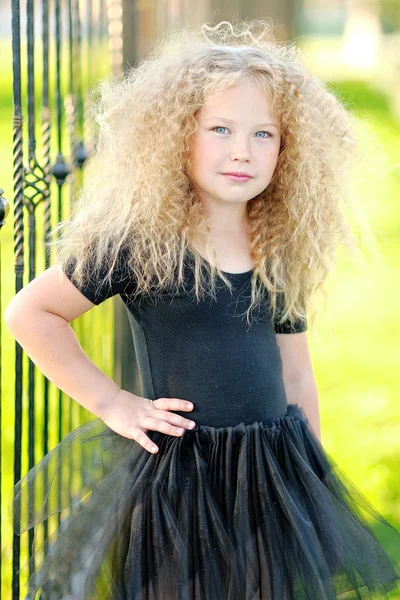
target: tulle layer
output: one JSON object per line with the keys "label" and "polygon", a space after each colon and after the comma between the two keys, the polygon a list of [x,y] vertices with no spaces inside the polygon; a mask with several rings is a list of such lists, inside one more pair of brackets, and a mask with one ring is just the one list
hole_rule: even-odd
{"label": "tulle layer", "polygon": [[[38,547],[31,559],[30,599],[43,587],[49,599],[70,597],[85,600],[323,600],[335,598],[388,598],[389,591],[400,588],[400,569],[372,532],[376,523],[400,545],[400,535],[368,501],[339,468],[312,433],[303,409],[296,404],[288,404],[286,415],[266,422],[242,423],[229,427],[200,426],[179,438],[152,431],[147,434],[159,445],[159,452],[153,456],[136,442],[116,434],[99,419],[94,419],[75,429],[15,486],[13,506],[20,524],[19,535],[65,508],[71,512],[51,534],[47,553]],[[29,506],[29,490],[45,492],[37,506]]]}

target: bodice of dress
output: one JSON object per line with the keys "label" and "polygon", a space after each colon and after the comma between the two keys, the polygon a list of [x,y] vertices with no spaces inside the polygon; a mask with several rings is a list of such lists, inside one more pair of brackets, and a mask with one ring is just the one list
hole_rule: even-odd
{"label": "bodice of dress", "polygon": [[[130,301],[129,294],[131,288],[125,284],[121,286],[116,278],[111,288],[103,288],[94,293],[94,287],[79,290],[97,305],[118,292],[125,303],[131,329],[142,385],[142,396],[149,398],[171,397],[192,401],[195,408],[189,412],[174,411],[196,421],[199,425],[228,426],[242,422],[246,424],[283,416],[286,411],[287,402],[283,380],[280,351],[275,336],[276,332],[288,333],[287,326],[274,326],[266,302],[266,310],[258,311],[249,327],[245,313],[250,303],[252,271],[235,274],[226,273],[234,287],[230,291],[221,280],[218,285],[215,299],[208,295],[198,301],[191,292],[191,280],[194,276],[192,269],[186,264],[185,271],[185,285],[172,295],[166,291],[156,298],[142,295]],[[298,322],[292,331],[304,331],[307,326],[306,322]]]}

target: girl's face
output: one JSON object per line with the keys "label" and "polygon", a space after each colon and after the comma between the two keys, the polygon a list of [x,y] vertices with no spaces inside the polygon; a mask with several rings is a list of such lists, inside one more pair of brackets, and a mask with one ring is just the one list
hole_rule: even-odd
{"label": "girl's face", "polygon": [[[263,191],[271,181],[278,158],[281,140],[279,119],[270,109],[266,95],[253,83],[247,81],[207,98],[201,111],[197,118],[198,128],[193,134],[190,143],[191,166],[188,174],[197,189],[201,199],[207,203],[245,203]],[[223,174],[229,172],[239,172],[251,175],[250,179],[235,181]]]}

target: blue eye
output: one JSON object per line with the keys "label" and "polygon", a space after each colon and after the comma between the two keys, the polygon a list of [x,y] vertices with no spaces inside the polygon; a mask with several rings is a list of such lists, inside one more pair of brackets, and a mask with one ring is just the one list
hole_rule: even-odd
{"label": "blue eye", "polygon": [[216,129],[227,129],[226,127],[222,126],[217,126],[213,128],[212,131],[214,131]]}
{"label": "blue eye", "polygon": [[[217,129],[228,129],[224,126],[217,126],[213,128],[212,127],[212,131],[215,131]],[[260,132],[268,134],[269,137],[274,137],[269,132],[265,131],[260,131]],[[266,135],[264,138],[260,138],[263,139],[268,139]],[[259,133],[258,131],[257,133]]]}
{"label": "blue eye", "polygon": [[[272,134],[268,133],[270,132],[264,131],[260,131],[263,133],[269,134],[268,135],[269,137],[273,137]],[[259,133],[258,131],[257,133]]]}

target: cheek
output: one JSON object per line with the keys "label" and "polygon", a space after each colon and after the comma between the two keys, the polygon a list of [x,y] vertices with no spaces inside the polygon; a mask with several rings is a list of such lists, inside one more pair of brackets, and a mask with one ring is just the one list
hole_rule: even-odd
{"label": "cheek", "polygon": [[215,134],[213,136],[212,132],[204,131],[205,132],[200,132],[196,140],[196,144],[199,153],[201,153],[204,157],[209,156],[217,156],[221,154],[223,145],[223,141]]}
{"label": "cheek", "polygon": [[193,181],[199,184],[203,181],[207,174],[212,168],[212,158],[209,147],[202,143],[201,140],[196,140],[196,142],[192,144],[191,149],[190,156],[191,162],[190,175]]}
{"label": "cheek", "polygon": [[281,148],[281,139],[280,137],[275,140],[275,142],[274,149],[276,158],[278,158]]}
{"label": "cheek", "polygon": [[266,158],[268,162],[268,164],[273,165],[275,165],[278,159],[280,147],[280,142],[272,144],[268,146],[266,154]]}
{"label": "cheek", "polygon": [[217,165],[220,158],[220,154],[217,146],[213,144],[208,140],[203,139],[199,138],[193,148],[193,168],[197,171],[205,171],[213,168]]}

